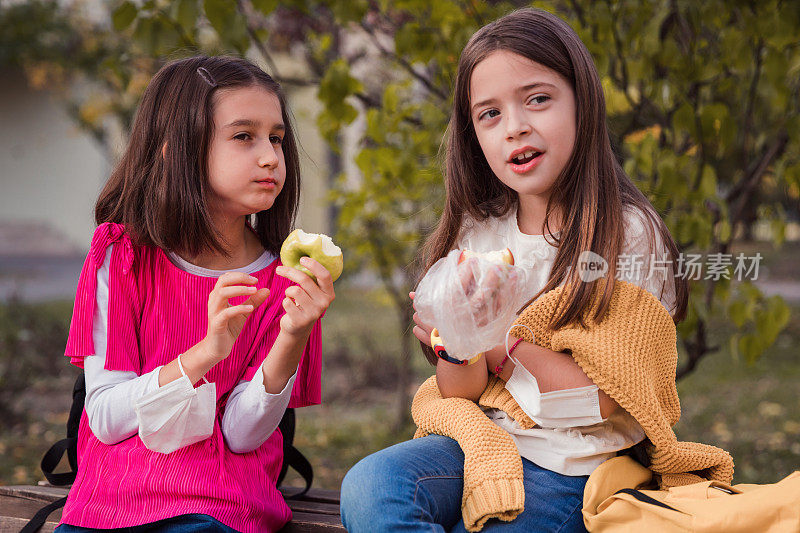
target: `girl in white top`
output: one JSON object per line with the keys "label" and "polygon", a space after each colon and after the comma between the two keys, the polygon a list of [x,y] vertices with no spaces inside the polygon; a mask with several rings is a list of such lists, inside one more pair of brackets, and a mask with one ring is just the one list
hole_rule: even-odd
{"label": "girl in white top", "polygon": [[[643,440],[646,436],[638,423],[623,409],[614,409],[604,417],[601,412],[600,391],[595,384],[541,392],[535,375],[516,369],[513,362],[507,361],[499,375],[507,381],[509,390],[524,410],[539,427],[527,430],[521,429],[518,423],[501,411],[492,409],[486,412],[488,416],[512,435],[522,456],[547,469],[570,476],[589,475],[600,463]],[[506,216],[478,221],[470,218],[465,222],[457,247],[483,252],[509,247],[517,265],[525,269],[527,293],[536,294],[547,283],[558,249],[543,235],[522,233],[517,222],[517,210],[514,206]],[[672,314],[675,308],[674,280],[655,265],[650,256],[650,238],[645,226],[647,222],[633,207],[624,210],[625,236],[622,257],[635,266],[619,276],[653,293]],[[515,358],[522,355],[526,348],[520,345],[514,351]],[[426,332],[427,326],[423,324],[416,326]],[[667,253],[659,243],[662,256]],[[488,357],[494,363],[494,353]],[[503,345],[498,352],[506,352]]]}
{"label": "girl in white top", "polygon": [[[469,40],[459,60],[446,147],[446,199],[441,221],[424,246],[425,271],[456,247],[481,252],[508,247],[527,274],[527,290],[531,300],[561,285],[566,285],[566,302],[550,322],[554,330],[578,322],[596,290],[600,296],[599,320],[607,311],[616,278],[631,281],[654,293],[678,322],[686,315],[687,281],[676,277],[670,263],[678,258],[678,249],[664,223],[619,166],[609,142],[602,86],[588,50],[568,24],[552,14],[536,9],[521,9],[483,27]],[[487,415],[512,435],[524,460],[525,511],[509,523],[490,520],[484,528],[508,531],[584,531],[580,510],[586,477],[604,460],[645,439],[641,426],[590,380],[570,355],[521,341],[512,352],[520,368],[508,359],[505,345],[486,351],[482,362],[461,366],[436,357],[430,347],[432,324],[424,324],[415,313],[414,332],[435,369],[441,395],[477,401],[495,371],[520,406],[539,426],[525,431],[502,411],[490,410]],[[454,440],[434,435],[402,443],[366,458],[349,472],[342,486],[342,517],[349,531],[463,531],[461,512],[463,455]],[[608,262],[605,277],[581,280],[581,252],[593,252]],[[388,492],[381,483],[392,483],[395,488]]]}

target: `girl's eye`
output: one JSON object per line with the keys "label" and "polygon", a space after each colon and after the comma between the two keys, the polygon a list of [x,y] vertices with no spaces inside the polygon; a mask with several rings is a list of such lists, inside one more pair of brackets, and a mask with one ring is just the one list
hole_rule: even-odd
{"label": "girl's eye", "polygon": [[270,142],[274,144],[282,144],[283,139],[279,136],[275,135],[271,136],[270,137]]}
{"label": "girl's eye", "polygon": [[549,99],[550,101],[550,97],[546,95],[537,95],[532,97],[531,97],[528,102],[529,104],[532,103],[540,105],[546,103]]}
{"label": "girl's eye", "polygon": [[238,133],[233,137],[235,140],[242,141],[250,140],[251,138],[250,134],[246,133]]}
{"label": "girl's eye", "polygon": [[479,115],[478,119],[480,120],[493,118],[499,115],[501,113],[496,109],[490,109],[486,111]]}

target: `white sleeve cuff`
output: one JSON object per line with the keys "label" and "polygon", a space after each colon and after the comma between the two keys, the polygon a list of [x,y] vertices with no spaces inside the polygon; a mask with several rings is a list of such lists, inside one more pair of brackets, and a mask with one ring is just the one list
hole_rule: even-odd
{"label": "white sleeve cuff", "polygon": [[165,454],[206,439],[213,434],[216,411],[216,384],[207,382],[195,388],[187,376],[183,375],[141,398],[134,404],[139,427],[139,436],[148,449]]}

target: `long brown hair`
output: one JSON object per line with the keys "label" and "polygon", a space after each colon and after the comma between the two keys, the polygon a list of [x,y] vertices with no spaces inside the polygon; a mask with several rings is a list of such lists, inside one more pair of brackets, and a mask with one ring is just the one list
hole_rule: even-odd
{"label": "long brown hair", "polygon": [[223,239],[211,220],[207,203],[209,146],[214,131],[213,110],[215,92],[222,89],[259,86],[275,95],[279,100],[286,129],[282,144],[286,165],[285,185],[270,209],[256,213],[253,226],[265,249],[277,254],[283,241],[294,224],[300,189],[299,156],[294,132],[280,85],[260,68],[243,59],[226,56],[197,56],[171,62],[160,69],[148,85],[137,111],[127,148],[102,191],[95,207],[95,223],[112,222],[124,224],[134,243],[197,255],[203,250],[228,255]]}
{"label": "long brown hair", "polygon": [[[624,243],[624,208],[631,206],[644,213],[651,248],[654,243],[653,224],[661,237],[673,262],[679,257],[678,249],[666,226],[647,199],[624,173],[613,152],[606,122],[604,95],[598,74],[590,54],[573,29],[558,17],[540,9],[524,8],[513,12],[483,27],[472,36],[460,56],[454,90],[453,107],[446,140],[445,171],[446,199],[442,217],[423,247],[424,272],[455,246],[465,213],[478,221],[507,214],[518,202],[517,194],[494,175],[479,145],[470,115],[470,79],[475,66],[493,52],[501,50],[513,52],[551,69],[568,80],[574,91],[576,102],[576,140],[571,156],[554,185],[545,213],[545,235],[551,234],[549,217],[557,206],[563,214],[561,231],[558,238],[551,236],[558,249],[547,283],[530,301],[565,282],[567,287],[549,327],[557,329],[576,323],[585,325],[583,314],[595,300],[595,290],[600,299],[593,319],[601,321],[607,312],[613,291],[617,260]],[[591,282],[580,282],[577,257],[585,250],[593,251],[609,261],[607,277]],[[685,318],[688,295],[686,279],[675,278],[676,308],[673,317],[676,323]],[[430,350],[424,350],[429,360],[436,361]]]}

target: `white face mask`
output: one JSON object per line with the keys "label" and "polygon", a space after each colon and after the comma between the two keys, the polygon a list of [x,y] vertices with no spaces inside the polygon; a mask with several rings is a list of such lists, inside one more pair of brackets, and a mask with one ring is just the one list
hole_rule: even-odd
{"label": "white face mask", "polygon": [[178,356],[178,365],[183,377],[169,383],[138,400],[134,406],[139,424],[139,435],[145,446],[152,451],[168,454],[180,448],[206,439],[212,435],[216,409],[216,391],[215,384],[209,382],[203,377],[204,384],[195,389],[186,375]]}
{"label": "white face mask", "polygon": [[531,333],[532,341],[535,342],[535,337],[533,332],[530,327],[522,324],[515,324],[508,329],[505,336],[505,341],[506,353],[511,361],[515,364],[514,371],[511,379],[506,382],[505,386],[522,410],[530,417],[534,417],[538,415],[541,409],[539,392],[536,378],[515,358],[509,354],[508,337],[512,329],[516,327],[524,327]]}
{"label": "white face mask", "polygon": [[[513,361],[515,365],[511,378],[506,382],[505,386],[519,406],[538,426],[552,428],[569,428],[592,425],[603,421],[599,406],[598,387],[595,385],[541,394],[537,380],[517,359],[509,354],[509,360]],[[533,338],[533,331],[528,327],[518,323],[506,332],[506,351],[508,355],[508,335],[513,327],[519,326],[527,328]]]}

